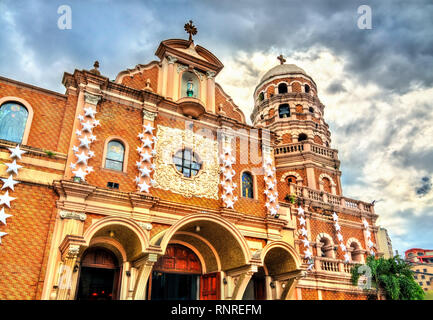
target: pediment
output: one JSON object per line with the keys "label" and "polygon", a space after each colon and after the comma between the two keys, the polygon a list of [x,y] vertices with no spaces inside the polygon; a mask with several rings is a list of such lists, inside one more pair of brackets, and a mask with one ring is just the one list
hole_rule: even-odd
{"label": "pediment", "polygon": [[192,65],[196,68],[201,69],[204,71],[212,71],[216,74],[222,71],[223,65],[219,59],[209,51],[203,47],[196,45],[191,41],[180,39],[169,39],[161,42],[155,54],[162,60],[166,55],[170,55],[174,56],[182,63],[188,65]]}

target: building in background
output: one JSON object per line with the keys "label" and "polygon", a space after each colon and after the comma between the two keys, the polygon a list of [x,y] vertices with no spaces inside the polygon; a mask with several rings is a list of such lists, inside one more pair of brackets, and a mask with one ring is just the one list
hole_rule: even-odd
{"label": "building in background", "polygon": [[350,282],[350,269],[356,263],[363,263],[368,254],[381,255],[377,236],[376,215],[373,204],[345,197],[340,180],[341,174],[337,150],[332,148],[331,133],[324,117],[325,107],[319,99],[316,83],[306,71],[279,58],[280,63],[259,79],[254,95],[253,125],[247,124],[245,115],[216,81],[223,64],[210,51],[194,43],[192,37],[197,31],[190,21],[185,27],[190,40],[174,39],[162,41],[156,51],[157,60],[121,71],[113,81],[102,74],[96,62],[92,70],[77,70],[63,75],[64,95],[10,79],[0,78],[0,175],[3,181],[0,218],[0,299],[102,300],[127,299],[367,299],[366,293]]}
{"label": "building in background", "polygon": [[386,229],[382,227],[379,227],[377,236],[378,238],[378,247],[379,251],[383,253],[383,257],[387,258],[391,258],[394,257],[391,240]]}
{"label": "building in background", "polygon": [[405,251],[405,258],[412,266],[412,270],[414,274],[415,281],[422,287],[424,291],[433,291],[433,250],[423,249],[417,248],[413,248]]}

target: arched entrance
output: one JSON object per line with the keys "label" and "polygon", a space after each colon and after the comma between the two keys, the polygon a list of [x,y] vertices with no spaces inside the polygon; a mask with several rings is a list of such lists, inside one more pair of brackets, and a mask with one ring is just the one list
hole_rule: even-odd
{"label": "arched entrance", "polygon": [[170,247],[176,244],[186,247],[192,251],[197,257],[201,264],[201,273],[196,294],[192,293],[193,299],[207,300],[222,299],[241,299],[246,285],[251,275],[251,267],[249,263],[251,256],[247,242],[235,225],[220,217],[203,214],[195,214],[186,217],[180,220],[171,227],[156,235],[152,238],[151,243],[155,245],[160,246],[163,252],[168,253]]}
{"label": "arched entrance", "polygon": [[158,259],[153,268],[150,286],[150,300],[194,300],[198,298],[199,290],[198,292],[200,277],[202,271],[201,262],[195,253],[190,249],[184,246],[177,244],[171,244],[167,247],[166,254]]}
{"label": "arched entrance", "polygon": [[118,299],[120,280],[120,268],[119,263],[115,255],[108,249],[100,247],[90,247],[83,255],[81,262],[81,267],[79,279],[79,285],[77,295],[77,300],[114,300]]}

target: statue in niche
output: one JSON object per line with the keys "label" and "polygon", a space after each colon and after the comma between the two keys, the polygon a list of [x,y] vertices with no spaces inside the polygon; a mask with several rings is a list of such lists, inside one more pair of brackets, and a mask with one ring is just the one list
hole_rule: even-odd
{"label": "statue in niche", "polygon": [[187,83],[187,92],[186,92],[188,97],[193,97],[194,95],[194,87],[192,79],[189,79]]}

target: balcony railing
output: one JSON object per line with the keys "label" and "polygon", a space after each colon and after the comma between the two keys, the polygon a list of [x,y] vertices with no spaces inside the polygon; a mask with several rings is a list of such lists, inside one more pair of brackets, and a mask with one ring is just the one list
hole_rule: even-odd
{"label": "balcony railing", "polygon": [[352,199],[328,193],[324,191],[320,191],[291,183],[289,185],[291,194],[295,194],[298,198],[302,198],[322,203],[345,208],[352,210],[366,211],[367,212],[374,213],[374,207],[371,203],[367,203],[362,201]]}
{"label": "balcony railing", "polygon": [[309,142],[299,142],[297,143],[293,143],[281,146],[277,146],[274,150],[276,155],[285,154],[300,153],[304,153],[311,152],[330,159],[337,159],[338,152],[336,149],[332,149],[316,144]]}
{"label": "balcony railing", "polygon": [[[338,273],[343,274],[347,276],[350,276],[351,270],[357,263],[352,262],[346,263],[344,261],[337,259],[322,257],[314,257],[315,263],[314,265],[315,271],[320,272],[327,272]],[[308,260],[307,259],[303,259],[304,266],[308,264]]]}

